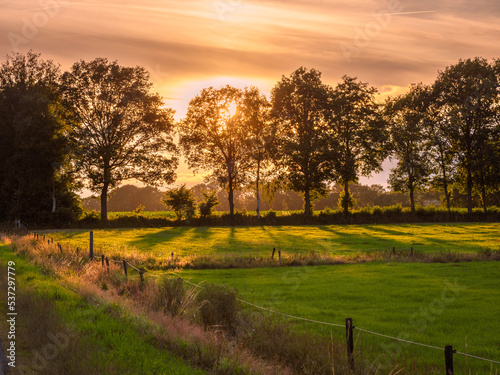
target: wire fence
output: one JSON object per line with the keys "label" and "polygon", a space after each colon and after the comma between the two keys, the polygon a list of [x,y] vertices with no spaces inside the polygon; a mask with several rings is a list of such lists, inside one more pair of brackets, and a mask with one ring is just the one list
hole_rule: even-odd
{"label": "wire fence", "polygon": [[[260,310],[269,312],[273,314],[283,316],[291,319],[298,320],[321,325],[339,327],[348,329],[347,323],[345,324],[340,324],[315,320],[288,314],[277,311],[237,298],[238,301],[247,305],[251,306]],[[153,273],[148,271],[143,267],[138,267],[126,260],[118,260],[100,255],[102,256],[93,255],[92,260],[99,262],[106,260],[122,265],[127,265],[141,274],[141,281],[144,274],[156,278],[164,278],[169,272],[161,273]],[[399,338],[358,327],[353,325],[352,329],[372,335],[381,337],[400,342],[446,352],[446,348],[439,347]],[[500,364],[500,361],[493,360],[453,350],[452,353],[494,364]],[[186,279],[179,277],[168,277],[171,279],[180,279],[184,282],[196,288],[203,288],[199,285],[203,283],[196,284]],[[38,237],[37,233],[28,233],[30,234]],[[61,245],[57,243],[57,245],[61,250]],[[48,242],[54,243],[52,239]]]}

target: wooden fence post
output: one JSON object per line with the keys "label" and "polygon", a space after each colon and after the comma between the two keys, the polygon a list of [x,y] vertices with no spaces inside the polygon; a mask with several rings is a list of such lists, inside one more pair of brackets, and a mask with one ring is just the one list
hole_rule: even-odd
{"label": "wooden fence post", "polygon": [[89,258],[92,259],[93,259],[93,231],[90,231],[89,242]]}
{"label": "wooden fence post", "polygon": [[411,247],[410,250],[410,256],[414,257],[413,256],[413,247]]}
{"label": "wooden fence post", "polygon": [[452,346],[451,345],[447,345],[446,347],[445,345],[445,359],[446,371],[446,375],[454,375],[453,356],[454,351]]}
{"label": "wooden fence post", "polygon": [[354,370],[354,361],[353,352],[354,348],[353,331],[353,325],[352,318],[346,318],[345,322],[346,326],[346,332],[347,352],[347,356],[350,370]]}
{"label": "wooden fence post", "polygon": [[127,271],[127,264],[126,260],[123,260],[123,264],[124,270],[125,275],[128,276]]}
{"label": "wooden fence post", "polygon": [[61,244],[57,243],[59,244],[57,244],[60,252],[62,253],[62,248]]}
{"label": "wooden fence post", "polygon": [[280,265],[282,264],[281,257],[281,250],[278,250],[279,261]]}
{"label": "wooden fence post", "polygon": [[392,252],[393,256],[394,255],[396,254],[396,250],[395,247],[393,247]]}
{"label": "wooden fence post", "polygon": [[142,284],[144,281],[144,275],[143,277],[144,270],[142,269],[140,269],[139,273],[141,281]]}
{"label": "wooden fence post", "polygon": [[171,255],[171,260],[174,261],[174,253],[172,250]]}
{"label": "wooden fence post", "polygon": [[77,247],[76,250],[76,254],[79,255],[79,247]]}
{"label": "wooden fence post", "polygon": [[274,259],[274,255],[276,250],[274,246],[272,253],[272,255],[271,259]]}
{"label": "wooden fence post", "polygon": [[104,269],[105,261],[105,257],[103,254],[101,257],[102,266]]}
{"label": "wooden fence post", "polygon": [[106,256],[105,260],[106,262],[107,271],[109,274],[109,260]]}

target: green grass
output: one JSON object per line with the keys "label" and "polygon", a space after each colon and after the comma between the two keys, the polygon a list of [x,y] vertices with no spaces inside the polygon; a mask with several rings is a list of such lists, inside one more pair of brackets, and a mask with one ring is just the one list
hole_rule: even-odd
{"label": "green grass", "polygon": [[[13,254],[7,246],[0,244],[0,266],[5,269],[7,262],[11,260],[15,262],[17,289],[29,287],[34,288],[34,292],[46,298],[54,300],[59,314],[72,329],[78,333],[79,339],[92,348],[93,360],[97,362],[99,366],[120,369],[122,373],[133,374],[202,374],[203,372],[191,368],[180,360],[167,352],[157,348],[149,342],[148,338],[141,333],[141,327],[131,319],[121,317],[113,310],[118,308],[111,305],[94,306],[85,301],[82,297],[61,285],[59,281],[51,276],[45,275],[36,267],[24,259]],[[23,311],[19,311],[17,317],[18,329],[23,329]],[[30,360],[25,363],[17,362],[17,366],[31,366]],[[22,347],[22,343],[18,343],[18,348]],[[44,348],[32,348],[39,351]],[[30,358],[28,354],[21,358]]]}
{"label": "green grass", "polygon": [[[307,253],[314,251],[336,255],[348,255],[368,250],[407,249],[412,247],[417,251],[425,252],[456,251],[474,253],[485,249],[500,250],[500,223],[454,223],[452,224],[416,224],[293,226],[227,227],[175,227],[136,229],[111,229],[94,231],[94,242],[96,249],[104,250],[112,248],[135,248],[158,256],[163,255],[167,256],[173,251],[175,255],[228,254],[247,254],[269,256],[274,246],[278,250],[290,253]],[[65,231],[42,231],[55,240],[84,248],[88,247],[89,230],[67,230]]]}
{"label": "green grass", "polygon": [[[345,318],[352,317],[355,326],[377,332],[443,348],[451,344],[456,350],[500,361],[500,264],[496,262],[472,262],[455,264],[390,264],[374,263],[334,266],[196,271],[182,271],[181,275],[195,282],[223,283],[238,289],[241,297],[250,302],[288,314],[331,323],[344,324]],[[365,347],[365,355],[376,361],[382,360],[378,356],[387,350],[401,360],[412,356],[416,362],[435,366],[437,374],[444,373],[444,352],[412,345],[401,347],[392,340],[354,330],[358,345]],[[455,355],[456,374],[470,374],[466,369],[472,370],[471,374],[490,374],[490,364],[474,359],[468,359],[468,364],[463,356]],[[340,340],[345,339],[345,329],[295,321],[298,325],[325,335],[332,333]],[[494,365],[492,374],[500,370],[500,365]]]}

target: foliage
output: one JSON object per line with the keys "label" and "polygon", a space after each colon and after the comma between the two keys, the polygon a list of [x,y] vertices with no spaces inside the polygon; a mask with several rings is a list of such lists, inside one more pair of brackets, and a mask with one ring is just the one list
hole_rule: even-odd
{"label": "foliage", "polygon": [[73,126],[72,138],[75,145],[73,162],[92,191],[100,193],[101,199],[101,220],[107,222],[107,200],[110,190],[120,185],[123,180],[136,179],[148,184],[170,183],[174,180],[177,158],[164,155],[174,153],[176,148],[173,142],[173,110],[164,108],[164,103],[159,95],[150,93],[151,85],[148,73],[141,67],[130,68],[121,66],[104,58],[99,58],[89,62],[81,61],[73,65],[71,71],[64,74],[63,81],[65,104],[71,111],[70,116]]}
{"label": "foliage", "polygon": [[200,314],[203,325],[208,328],[222,328],[231,332],[234,332],[237,322],[239,308],[236,296],[236,291],[231,289],[224,285],[216,284],[205,284],[196,298],[200,305]]}
{"label": "foliage", "polygon": [[476,58],[474,59],[460,60],[457,64],[447,67],[445,71],[441,72],[433,86],[436,103],[443,116],[445,130],[444,134],[449,141],[452,150],[458,161],[458,166],[462,184],[467,195],[467,204],[468,212],[472,214],[473,204],[473,192],[475,182],[483,196],[483,207],[486,208],[485,198],[487,189],[496,185],[495,179],[488,175],[492,161],[489,156],[496,158],[494,151],[485,153],[491,143],[497,141],[498,127],[497,111],[500,99],[499,82],[499,76],[494,64],[490,64],[486,59]]}
{"label": "foliage", "polygon": [[305,206],[304,215],[309,218],[311,212],[311,201],[325,195],[327,190],[326,182],[332,178],[332,156],[330,152],[328,133],[326,124],[329,115],[328,108],[328,88],[321,80],[321,73],[317,70],[301,67],[295,71],[288,77],[283,76],[273,89],[271,95],[273,117],[277,124],[275,164],[279,175],[292,190],[303,193]]}
{"label": "foliage", "polygon": [[[329,121],[330,147],[334,153],[334,166],[336,173],[333,180],[344,186],[344,191],[347,196],[349,189],[349,182],[358,182],[358,175],[369,176],[373,172],[381,171],[381,165],[388,153],[387,148],[387,140],[386,123],[383,118],[380,104],[376,104],[375,97],[377,90],[366,83],[361,82],[352,77],[344,76],[342,80],[330,94],[330,102],[332,117]],[[348,199],[343,207],[345,215],[349,212]]]}
{"label": "foliage", "polygon": [[415,212],[414,190],[425,188],[430,174],[429,163],[429,154],[430,144],[425,126],[426,115],[429,99],[429,88],[422,85],[411,85],[409,92],[392,99],[386,105],[386,109],[389,119],[390,149],[398,162],[396,167],[392,169],[389,178],[389,183],[394,191],[409,192],[411,211]]}
{"label": "foliage", "polygon": [[204,201],[200,203],[199,202],[198,208],[199,206],[200,217],[205,218],[211,215],[215,206],[219,204],[216,191],[213,191],[209,193],[203,191]]}
{"label": "foliage", "polygon": [[174,212],[175,212],[177,220],[182,220],[184,216],[188,221],[194,216],[196,204],[195,205],[195,200],[190,190],[186,188],[185,184],[180,187],[176,189],[171,189],[165,192],[165,197],[162,201],[167,207],[171,207]]}
{"label": "foliage", "polygon": [[61,104],[59,90],[60,70],[52,61],[43,61],[38,53],[29,52],[25,55],[17,54],[7,57],[0,67],[0,219],[21,219],[23,224],[45,224],[51,222],[56,225],[73,221],[78,217],[81,209],[75,193],[77,186],[74,182],[68,151],[71,145],[69,141],[70,128],[63,118],[64,109]]}
{"label": "foliage", "polygon": [[348,207],[348,209],[352,209],[356,206],[356,201],[351,192],[349,190],[346,195],[345,191],[342,191],[339,198],[338,203],[339,208],[343,209],[345,213],[345,207]]}

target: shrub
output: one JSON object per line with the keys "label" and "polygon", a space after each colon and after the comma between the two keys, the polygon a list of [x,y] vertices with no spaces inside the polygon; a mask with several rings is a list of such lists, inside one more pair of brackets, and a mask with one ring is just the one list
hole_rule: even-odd
{"label": "shrub", "polygon": [[235,290],[231,289],[224,285],[206,284],[198,295],[197,299],[200,304],[200,314],[201,320],[205,328],[216,327],[221,327],[231,332],[234,332],[237,323],[238,311],[238,305]]}
{"label": "shrub", "polygon": [[179,278],[175,279],[169,278],[165,278],[160,281],[156,295],[153,303],[154,308],[164,313],[168,313],[173,316],[182,315],[192,311],[197,308],[195,303],[198,292],[194,289],[186,287],[186,286],[183,280]]}
{"label": "shrub", "polygon": [[207,217],[211,215],[215,206],[219,205],[220,202],[218,200],[216,191],[214,191],[210,193],[206,193],[204,192],[202,193],[204,197],[204,201],[201,203],[199,205],[200,216],[203,218]]}
{"label": "shrub", "polygon": [[195,201],[193,196],[191,190],[186,188],[184,183],[180,188],[176,189],[171,189],[165,193],[165,197],[162,201],[167,207],[171,207],[176,215],[177,220],[181,221],[184,216],[188,221],[194,216],[195,210]]}

